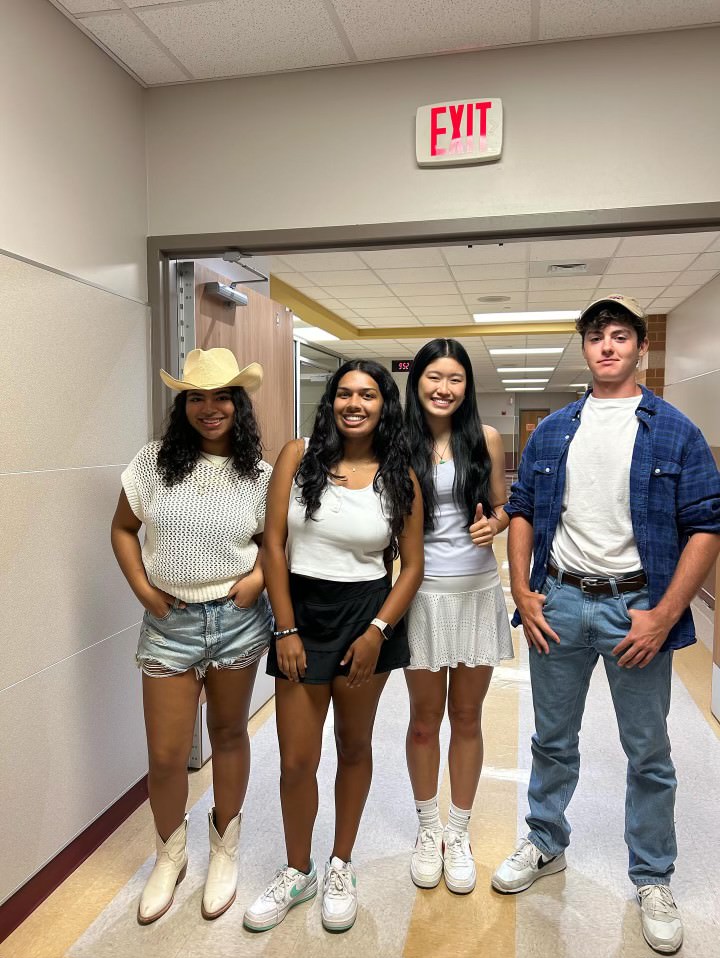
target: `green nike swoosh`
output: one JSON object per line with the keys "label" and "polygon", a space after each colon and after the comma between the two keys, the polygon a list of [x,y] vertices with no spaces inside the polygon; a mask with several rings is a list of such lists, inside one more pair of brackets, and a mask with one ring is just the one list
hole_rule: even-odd
{"label": "green nike swoosh", "polygon": [[302,888],[298,888],[297,885],[293,885],[290,891],[290,895],[291,899],[296,898],[303,890]]}

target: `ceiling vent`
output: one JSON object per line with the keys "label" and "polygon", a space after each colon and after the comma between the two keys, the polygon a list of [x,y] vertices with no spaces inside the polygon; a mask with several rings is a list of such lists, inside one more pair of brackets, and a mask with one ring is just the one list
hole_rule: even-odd
{"label": "ceiling vent", "polygon": [[556,278],[582,276],[600,276],[604,274],[609,262],[609,258],[583,260],[578,258],[558,261],[530,261],[529,266],[529,276],[533,278]]}

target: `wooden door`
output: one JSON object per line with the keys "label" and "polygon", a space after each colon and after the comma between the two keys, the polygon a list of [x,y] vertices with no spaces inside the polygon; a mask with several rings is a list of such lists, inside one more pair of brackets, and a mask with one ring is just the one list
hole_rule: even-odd
{"label": "wooden door", "polygon": [[265,460],[274,464],[283,445],[294,436],[295,403],[294,363],[291,310],[248,287],[239,284],[236,288],[248,296],[248,305],[233,307],[205,293],[205,285],[212,282],[231,283],[229,279],[195,262],[195,339],[198,348],[226,347],[234,352],[241,367],[255,361],[261,363],[264,369],[263,385],[252,397],[262,436]]}
{"label": "wooden door", "polygon": [[519,416],[519,444],[518,442],[519,456],[521,457],[527,442],[540,421],[551,413],[549,409],[531,410],[526,409],[520,411]]}

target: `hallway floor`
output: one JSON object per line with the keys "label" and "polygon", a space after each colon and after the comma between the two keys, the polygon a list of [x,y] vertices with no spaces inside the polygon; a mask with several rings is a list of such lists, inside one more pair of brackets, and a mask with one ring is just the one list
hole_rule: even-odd
{"label": "hallway floor", "polygon": [[[251,720],[253,765],[241,836],[242,864],[236,905],[215,922],[204,922],[199,913],[207,856],[207,809],[212,805],[210,763],[190,777],[190,865],[170,913],[144,929],[136,923],[137,898],[152,864],[153,835],[148,805],[138,809],[0,948],[0,958],[217,958],[331,956],[485,958],[645,958],[653,954],[642,938],[638,908],[626,873],[627,855],[622,836],[625,768],[603,670],[596,668],[588,700],[581,743],[583,762],[580,783],[568,813],[574,830],[566,872],[545,878],[520,896],[499,896],[490,890],[490,873],[524,833],[525,792],[529,771],[532,714],[526,649],[521,633],[515,633],[517,660],[496,669],[484,714],[485,764],[471,822],[471,838],[478,869],[477,889],[469,896],[453,896],[442,884],[433,890],[416,890],[409,877],[409,856],[416,834],[416,818],[404,760],[404,738],[408,715],[407,696],[403,675],[394,673],[383,696],[376,725],[374,781],[356,847],[360,912],[354,929],[343,935],[329,935],[320,926],[320,899],[294,909],[280,926],[265,934],[252,934],[241,927],[244,907],[255,898],[284,859],[278,788],[279,766],[272,701]],[[712,848],[716,844],[720,782],[720,725],[709,712],[711,651],[703,641],[675,656],[671,734],[679,782],[677,812],[679,855],[672,888],[685,922],[684,955],[694,958],[717,958],[720,954],[720,863]],[[334,740],[327,724],[319,779],[320,809],[314,837],[314,854],[320,870],[331,848],[333,816]],[[508,597],[504,536],[496,548]],[[446,813],[449,798],[446,766],[441,788],[441,806]]]}

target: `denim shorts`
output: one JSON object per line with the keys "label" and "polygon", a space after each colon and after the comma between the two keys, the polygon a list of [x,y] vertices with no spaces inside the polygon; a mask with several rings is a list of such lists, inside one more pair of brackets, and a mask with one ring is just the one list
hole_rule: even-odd
{"label": "denim shorts", "polygon": [[166,616],[158,619],[146,611],[143,618],[136,656],[137,665],[149,676],[175,675],[194,669],[198,678],[203,678],[209,666],[217,668],[243,668],[256,663],[266,650],[270,641],[272,621],[268,602],[264,592],[255,605],[247,608],[238,607],[232,599],[224,598],[208,602],[187,604],[184,608],[172,607]]}

